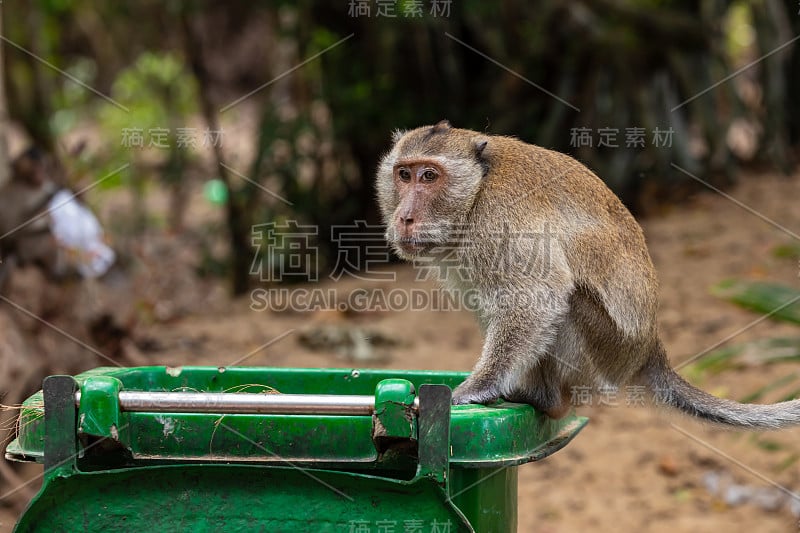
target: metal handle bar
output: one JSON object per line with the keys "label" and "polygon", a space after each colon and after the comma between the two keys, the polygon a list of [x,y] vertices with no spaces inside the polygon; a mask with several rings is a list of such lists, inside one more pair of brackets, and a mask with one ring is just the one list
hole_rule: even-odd
{"label": "metal handle bar", "polygon": [[[119,394],[119,402],[121,410],[131,412],[250,414],[298,414],[371,416],[375,410],[375,397],[366,395],[281,394],[231,393],[190,392],[150,392],[121,390]],[[81,394],[79,390],[75,395],[75,406],[80,406]],[[415,398],[413,408],[418,411],[419,399]]]}

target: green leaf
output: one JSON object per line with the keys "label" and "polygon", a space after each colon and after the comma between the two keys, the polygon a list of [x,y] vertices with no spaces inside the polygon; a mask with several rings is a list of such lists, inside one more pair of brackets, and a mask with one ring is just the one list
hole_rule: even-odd
{"label": "green leaf", "polygon": [[795,259],[800,259],[800,244],[794,243],[790,243],[777,246],[772,250],[772,254],[776,257],[780,258]]}
{"label": "green leaf", "polygon": [[796,454],[792,454],[780,463],[778,465],[776,469],[778,471],[782,471],[795,465],[800,458],[800,454],[794,453]]}
{"label": "green leaf", "polygon": [[781,402],[794,400],[800,398],[800,388],[796,388],[791,391],[777,401]]}
{"label": "green leaf", "polygon": [[756,446],[766,451],[772,452],[776,452],[785,449],[785,445],[778,441],[768,439],[760,438],[756,438],[754,442]]}
{"label": "green leaf", "polygon": [[797,372],[783,377],[782,377],[770,383],[747,395],[739,400],[742,403],[752,403],[760,399],[765,395],[772,391],[777,389],[797,379]]}
{"label": "green leaf", "polygon": [[710,352],[689,367],[691,371],[697,373],[707,372],[716,373],[735,367],[759,365],[791,361],[800,361],[800,337],[780,337],[763,339],[717,349]]}
{"label": "green leaf", "polygon": [[711,288],[712,294],[732,302],[744,308],[768,315],[773,319],[791,322],[800,325],[800,289],[776,283],[730,279],[719,283]]}

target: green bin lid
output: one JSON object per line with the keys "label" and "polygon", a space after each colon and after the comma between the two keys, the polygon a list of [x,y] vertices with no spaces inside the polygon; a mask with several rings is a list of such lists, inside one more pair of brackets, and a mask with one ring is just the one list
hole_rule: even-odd
{"label": "green bin lid", "polygon": [[[175,413],[163,412],[130,412],[103,401],[82,402],[76,430],[84,439],[84,446],[91,446],[92,436],[102,436],[104,424],[118,444],[129,465],[157,463],[202,462],[272,462],[313,463],[315,467],[362,469],[393,468],[393,463],[377,450],[373,437],[373,417],[356,415]],[[112,378],[123,391],[263,393],[344,395],[373,395],[383,380],[409,380],[417,390],[424,384],[443,384],[454,388],[466,378],[467,373],[452,372],[358,369],[309,369],[246,367],[179,367],[152,366],[132,368],[99,368],[76,376],[75,380],[87,399],[86,386],[94,380]],[[478,405],[452,406],[450,421],[451,467],[463,468],[516,465],[540,459],[563,447],[586,424],[586,419],[572,415],[554,421],[527,405],[499,402],[488,406]],[[5,450],[8,459],[44,462],[44,405],[41,391],[25,401],[21,412],[18,437]]]}

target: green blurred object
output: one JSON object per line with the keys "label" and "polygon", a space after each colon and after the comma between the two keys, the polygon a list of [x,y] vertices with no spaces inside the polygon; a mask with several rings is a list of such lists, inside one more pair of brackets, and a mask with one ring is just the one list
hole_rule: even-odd
{"label": "green blurred object", "polygon": [[717,373],[734,368],[749,367],[783,362],[800,361],[800,337],[787,337],[765,338],[716,349],[709,352],[688,367],[694,374],[707,372]]}
{"label": "green blurred object", "polygon": [[26,400],[21,411],[19,437],[6,448],[8,460],[44,462],[44,484],[19,521],[15,531],[108,530],[232,531],[259,529],[269,531],[375,531],[386,530],[516,532],[517,508],[517,466],[544,458],[567,444],[588,421],[574,415],[555,421],[525,405],[500,402],[490,405],[451,406],[451,389],[465,379],[467,373],[379,370],[182,367],[144,367],[136,368],[98,368],[75,377],[54,375],[45,380],[43,390]]}
{"label": "green blurred object", "polygon": [[222,205],[226,203],[228,198],[228,189],[222,180],[218,179],[211,179],[206,182],[203,188],[203,196],[211,203],[217,205]]}
{"label": "green blurred object", "polygon": [[796,243],[789,243],[781,245],[774,247],[772,251],[774,256],[779,258],[794,259],[800,259],[800,244]]}
{"label": "green blurred object", "polygon": [[764,314],[774,319],[800,324],[800,290],[794,287],[769,282],[729,279],[721,282],[711,288],[712,294],[732,302],[744,308]]}
{"label": "green blurred object", "polygon": [[[770,318],[800,324],[800,290],[790,286],[770,282],[733,279],[727,279],[711,287],[712,293],[739,306],[763,314],[762,318]],[[795,362],[800,360],[800,337],[775,337],[752,341],[711,351],[689,367],[688,372],[696,377],[705,372],[719,372],[738,366],[752,366],[778,363]],[[740,398],[739,402],[746,403],[768,401],[784,402],[796,399],[800,393],[797,383],[797,373],[792,373],[781,377]],[[792,247],[784,248],[778,247],[772,252],[777,256],[791,257]],[[774,400],[767,396],[777,396]]]}

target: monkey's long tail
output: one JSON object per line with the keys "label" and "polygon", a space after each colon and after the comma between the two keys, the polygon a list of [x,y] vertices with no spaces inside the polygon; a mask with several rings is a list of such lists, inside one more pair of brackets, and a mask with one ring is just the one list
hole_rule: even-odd
{"label": "monkey's long tail", "polygon": [[800,425],[800,399],[773,404],[743,404],[730,400],[718,398],[699,389],[687,382],[669,366],[665,356],[657,358],[653,364],[644,370],[642,375],[654,393],[656,403],[669,406],[687,414],[708,422],[745,429],[758,430],[778,429],[793,426]]}

